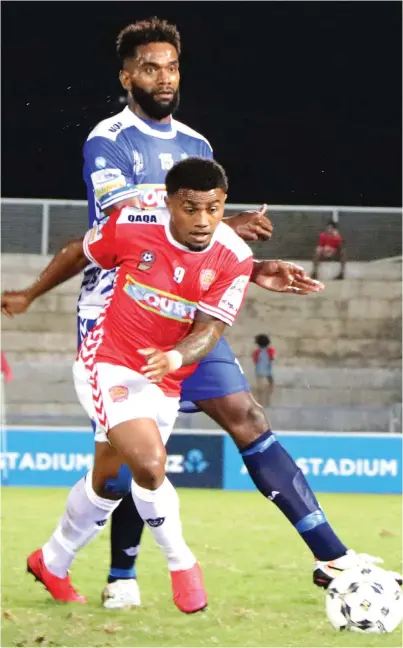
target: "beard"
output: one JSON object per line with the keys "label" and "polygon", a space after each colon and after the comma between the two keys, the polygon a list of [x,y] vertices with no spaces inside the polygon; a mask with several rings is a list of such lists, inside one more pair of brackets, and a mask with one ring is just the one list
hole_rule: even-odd
{"label": "beard", "polygon": [[205,250],[209,246],[211,241],[208,242],[210,243],[204,244],[198,244],[186,243],[184,244],[187,248],[189,251],[196,252],[201,252]]}
{"label": "beard", "polygon": [[180,98],[179,89],[175,91],[172,97],[169,101],[159,101],[155,98],[154,93],[148,92],[132,83],[131,91],[132,99],[138,104],[145,114],[152,119],[159,120],[163,119],[171,115],[175,112],[179,105]]}

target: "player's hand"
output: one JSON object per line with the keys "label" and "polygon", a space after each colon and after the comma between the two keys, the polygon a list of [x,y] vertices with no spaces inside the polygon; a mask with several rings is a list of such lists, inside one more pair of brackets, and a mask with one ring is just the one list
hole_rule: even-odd
{"label": "player's hand", "polygon": [[142,367],[141,371],[148,380],[152,383],[159,383],[170,370],[170,364],[166,353],[160,350],[153,348],[147,348],[143,349],[139,349],[138,353],[142,355],[146,358],[147,364]]}
{"label": "player's hand", "polygon": [[259,286],[269,291],[302,295],[321,292],[325,288],[324,284],[309,277],[302,267],[290,262],[278,260],[274,261],[264,261],[255,264],[255,268],[252,280]]}
{"label": "player's hand", "polygon": [[259,211],[245,211],[225,219],[225,223],[229,226],[243,239],[247,241],[266,240],[271,238],[273,230],[273,226],[269,218],[265,215],[268,208],[265,203]]}
{"label": "player's hand", "polygon": [[4,291],[1,296],[1,312],[7,316],[7,317],[12,318],[14,315],[24,313],[29,307],[31,303],[31,300],[27,292],[28,291]]}

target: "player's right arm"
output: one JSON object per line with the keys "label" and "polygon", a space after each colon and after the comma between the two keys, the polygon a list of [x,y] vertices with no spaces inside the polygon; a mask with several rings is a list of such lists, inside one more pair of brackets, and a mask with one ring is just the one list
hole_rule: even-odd
{"label": "player's right arm", "polygon": [[32,285],[23,290],[17,291],[6,291],[2,293],[1,300],[1,309],[2,313],[9,317],[23,313],[27,310],[33,301],[69,279],[80,273],[90,262],[86,257],[83,250],[83,239],[76,239],[71,241],[56,254],[37,279]]}
{"label": "player's right arm", "polygon": [[23,313],[27,310],[33,301],[80,272],[91,262],[105,269],[115,268],[119,261],[116,253],[115,236],[115,227],[120,211],[106,222],[103,226],[97,225],[87,232],[84,238],[73,240],[56,254],[34,283],[25,290],[17,291],[5,291],[1,297],[1,307],[2,313],[9,317]]}
{"label": "player's right arm", "polygon": [[[89,201],[92,195],[98,209],[108,216],[126,206],[140,207],[139,193],[133,183],[135,179],[127,152],[117,142],[106,137],[95,136],[88,139],[84,146],[84,179],[87,185]],[[83,239],[76,239],[69,242],[60,250],[41,274],[37,281],[26,289],[18,291],[6,291],[2,294],[1,303],[2,312],[9,317],[25,312],[33,301],[81,272],[90,262],[83,252]]]}

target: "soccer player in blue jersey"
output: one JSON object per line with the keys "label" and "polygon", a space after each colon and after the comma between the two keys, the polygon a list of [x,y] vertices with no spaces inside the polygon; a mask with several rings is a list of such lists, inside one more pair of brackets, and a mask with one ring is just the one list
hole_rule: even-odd
{"label": "soccer player in blue jersey", "polygon": [[[128,95],[128,106],[120,113],[103,121],[91,132],[84,146],[84,178],[87,185],[90,227],[107,219],[113,211],[125,204],[138,204],[140,190],[142,207],[158,208],[164,205],[166,173],[176,162],[189,156],[212,157],[212,148],[204,137],[171,117],[179,103],[179,71],[180,37],[176,27],[157,18],[129,25],[118,36],[117,49],[121,64],[120,80]],[[333,531],[301,471],[273,434],[263,409],[251,396],[248,383],[227,342],[223,337],[207,357],[202,361],[193,375],[184,381],[182,392],[182,411],[202,410],[232,437],[242,455],[246,467],[257,488],[283,512],[311,550],[315,558],[314,583],[325,588],[337,572],[361,563],[363,558],[346,547]],[[113,514],[111,538],[112,558],[107,587],[104,591],[104,607],[121,608],[140,604],[135,565],[144,523],[137,513],[130,492],[130,474],[123,469],[117,480],[111,480],[110,489],[120,495],[127,494]],[[114,273],[90,265],[85,271],[78,307],[78,344],[93,326],[113,285]],[[264,261],[255,263],[252,281],[266,289],[291,293],[315,291],[319,286],[293,265]],[[245,239],[267,238],[272,228],[262,212],[240,214],[225,221]],[[35,288],[19,294],[8,293],[2,297],[2,311],[8,315],[23,311],[36,296]],[[71,269],[57,279],[59,283],[73,275],[77,269]],[[64,256],[68,260],[68,245]]]}

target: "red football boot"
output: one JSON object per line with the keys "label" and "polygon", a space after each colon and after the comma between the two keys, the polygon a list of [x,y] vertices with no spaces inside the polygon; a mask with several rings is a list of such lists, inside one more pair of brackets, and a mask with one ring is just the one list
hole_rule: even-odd
{"label": "red football boot", "polygon": [[176,606],[184,613],[192,613],[203,610],[207,607],[207,594],[204,587],[202,573],[200,566],[196,563],[192,568],[186,570],[174,571],[170,572],[173,594],[173,599]]}
{"label": "red football boot", "polygon": [[86,599],[78,593],[73,587],[69,575],[62,579],[56,576],[49,571],[45,564],[42,549],[38,549],[31,554],[27,560],[27,571],[33,575],[37,581],[41,582],[55,600],[66,602],[87,603]]}

